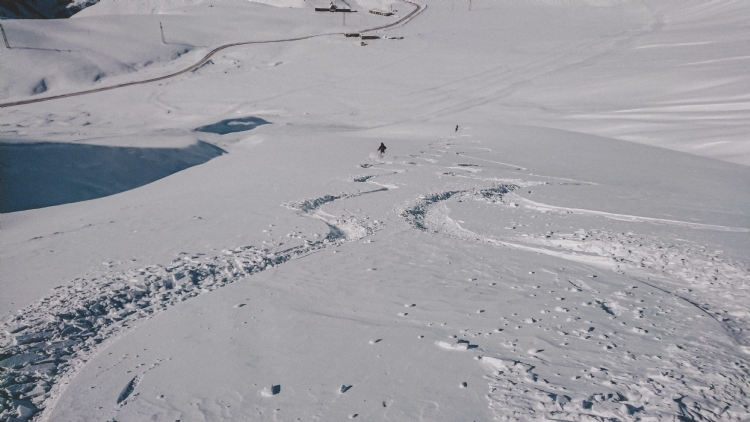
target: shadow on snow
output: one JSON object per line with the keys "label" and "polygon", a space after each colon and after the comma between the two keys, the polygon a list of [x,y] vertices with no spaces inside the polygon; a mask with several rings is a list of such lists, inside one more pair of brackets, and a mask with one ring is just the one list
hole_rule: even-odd
{"label": "shadow on snow", "polygon": [[213,133],[222,135],[226,134],[251,130],[259,126],[271,123],[261,118],[251,116],[239,118],[222,120],[222,121],[212,124],[199,127],[194,131]]}
{"label": "shadow on snow", "polygon": [[37,143],[0,143],[0,213],[14,212],[88,200],[115,194],[142,186],[193,166],[204,163],[226,152],[222,148],[200,141],[185,148],[152,148],[118,147],[45,142]]}

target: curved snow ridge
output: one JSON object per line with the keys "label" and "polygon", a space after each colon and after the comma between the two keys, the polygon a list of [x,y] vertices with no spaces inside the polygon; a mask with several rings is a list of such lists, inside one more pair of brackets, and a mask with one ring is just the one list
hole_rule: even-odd
{"label": "curved snow ridge", "polygon": [[697,223],[666,219],[611,213],[601,211],[555,206],[532,201],[514,193],[511,198],[517,203],[531,209],[542,212],[557,212],[599,216],[615,220],[623,221],[659,224],[708,230],[722,231],[740,233],[750,233],[750,228],[743,228]]}
{"label": "curved snow ridge", "polygon": [[340,199],[344,199],[353,198],[373,193],[382,192],[389,190],[385,187],[364,192],[348,193],[345,192],[335,195],[331,195],[329,194],[318,197],[303,200],[296,202],[290,202],[283,204],[284,207],[295,210],[302,211],[305,215],[309,215],[313,213],[323,205]]}
{"label": "curved snow ridge", "polygon": [[[0,368],[0,417],[23,416],[31,417],[54,405],[66,383],[105,342],[125,332],[138,321],[152,316],[178,303],[233,283],[254,274],[329,247],[360,239],[380,229],[383,223],[363,216],[336,218],[316,209],[323,204],[336,200],[384,190],[380,189],[358,194],[328,195],[312,200],[303,201],[299,207],[306,210],[306,217],[321,218],[329,225],[330,233],[323,240],[307,241],[302,245],[279,250],[283,243],[277,243],[275,249],[244,246],[222,251],[221,255],[209,256],[183,253],[169,265],[152,265],[120,272],[105,273],[91,278],[78,278],[63,286],[56,288],[51,295],[29,306],[0,326]],[[1,413],[6,408],[15,409],[5,413]]]}
{"label": "curved snow ridge", "polygon": [[472,159],[475,160],[493,163],[493,164],[497,164],[513,168],[516,170],[529,170],[526,168],[518,165],[496,161],[489,160],[470,156],[466,155],[463,153],[455,153],[459,156]]}
{"label": "curved snow ridge", "polygon": [[436,204],[443,202],[455,196],[467,195],[475,198],[494,202],[501,201],[504,195],[511,192],[521,187],[514,184],[500,184],[490,188],[481,189],[455,190],[435,193],[420,197],[416,204],[401,211],[400,215],[405,218],[407,222],[415,228],[424,231],[437,233],[438,231],[430,228],[427,219],[430,208]]}
{"label": "curved snow ridge", "polygon": [[302,211],[304,213],[308,214],[316,210],[323,205],[345,197],[349,194],[345,194],[333,195],[325,195],[318,197],[304,200],[297,202],[291,202],[282,205],[290,209]]}
{"label": "curved snow ridge", "polygon": [[[662,301],[647,295],[640,296],[649,302],[637,307],[627,305],[628,292],[617,291],[603,296],[597,291],[586,289],[592,297],[580,305],[601,309],[607,319],[620,321],[621,326],[631,325],[630,330],[612,337],[598,335],[597,340],[606,339],[606,368],[593,368],[574,378],[580,385],[575,389],[563,388],[555,378],[557,369],[543,357],[535,361],[539,368],[514,360],[507,362],[497,358],[485,358],[487,363],[490,407],[498,420],[528,420],[531,416],[556,420],[640,420],[651,419],[710,420],[743,420],[750,415],[745,390],[750,380],[750,375],[738,355],[749,350],[747,297],[750,292],[750,270],[689,244],[666,245],[661,238],[627,234],[634,239],[620,246],[608,244],[611,249],[603,249],[601,244],[577,249],[564,242],[546,243],[520,236],[507,241],[484,236],[465,229],[449,216],[448,199],[463,199],[454,190],[420,198],[417,205],[402,214],[415,228],[465,241],[490,244],[549,255],[614,271],[683,302],[680,308],[699,310],[698,314],[675,315],[666,325],[675,329],[689,320],[708,314],[734,343],[734,348],[719,337],[719,341],[694,340],[688,335],[680,339],[681,345],[665,345],[660,350],[669,356],[654,355],[653,342],[627,342],[627,336],[649,336],[649,340],[662,341],[661,336],[650,334],[643,313],[664,317],[674,310],[664,308]],[[660,264],[647,261],[630,262],[611,252],[618,250],[630,254],[636,247]],[[720,304],[694,287],[714,290]],[[579,244],[584,244],[593,233],[580,233]],[[659,285],[677,284],[675,293]],[[557,307],[554,311],[568,313],[569,308]],[[632,365],[637,362],[644,370],[633,370]],[[704,285],[697,274],[705,271]],[[725,284],[719,293],[715,291],[717,284]],[[558,331],[563,337],[575,333]],[[618,350],[624,340],[628,348]],[[580,293],[584,289],[571,282]],[[579,335],[584,342],[589,336]],[[707,362],[704,356],[713,356]]]}
{"label": "curved snow ridge", "polygon": [[355,176],[350,179],[351,182],[360,183],[367,183],[379,186],[383,188],[390,189],[398,189],[397,185],[389,183],[384,183],[373,181],[372,179],[379,177],[399,174],[403,171],[393,171],[388,173],[380,174],[371,174],[361,175]]}
{"label": "curved snow ridge", "polygon": [[750,314],[745,306],[750,300],[750,269],[740,263],[722,258],[720,252],[712,252],[688,243],[674,241],[668,243],[657,237],[631,233],[617,233],[605,230],[580,230],[572,234],[549,233],[538,235],[503,238],[485,236],[466,229],[449,217],[450,210],[443,202],[457,195],[468,195],[495,203],[507,203],[511,194],[514,200],[521,197],[511,192],[518,186],[501,185],[496,188],[472,191],[447,191],[420,198],[416,205],[403,211],[401,215],[416,229],[475,243],[484,243],[551,256],[641,278],[655,277],[667,283],[678,282],[680,287],[687,286],[698,291],[714,290],[713,294],[721,299],[722,303],[714,303],[704,299],[694,299],[662,289],[667,293],[690,304],[715,319],[733,341],[742,348],[750,345]]}

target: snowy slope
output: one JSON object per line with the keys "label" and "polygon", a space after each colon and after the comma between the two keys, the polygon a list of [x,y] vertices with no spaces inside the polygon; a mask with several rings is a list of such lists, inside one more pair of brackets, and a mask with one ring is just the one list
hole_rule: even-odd
{"label": "snowy slope", "polygon": [[[49,169],[61,187],[59,205],[0,214],[0,309],[3,313],[0,418],[77,421],[272,420],[746,420],[749,414],[750,292],[750,172],[743,90],[748,80],[740,65],[745,52],[744,3],[498,2],[434,2],[407,24],[378,34],[397,38],[361,41],[339,34],[394,22],[415,7],[402,3],[348,2],[357,12],[347,15],[311,12],[312,4],[229,2],[102,2],[65,21],[7,21],[10,41],[49,50],[4,49],[3,102],[60,94],[163,75],[187,67],[223,43],[328,34],[291,42],[254,44],[221,50],[203,67],[159,82],[2,109],[2,147],[86,152],[82,155],[19,154],[12,168]],[[187,53],[160,41],[159,21],[172,42],[191,44]],[[87,179],[100,190],[90,199],[76,198]],[[40,79],[50,82],[45,93],[29,93]],[[366,11],[397,9],[396,17],[379,17]],[[140,176],[158,173],[151,184],[135,183]],[[194,166],[177,166],[192,150]],[[382,157],[373,151],[382,141],[389,148]],[[95,83],[89,74],[106,73]]]}
{"label": "snowy slope", "polygon": [[14,0],[0,1],[0,19],[42,19],[67,18],[85,8],[98,2],[100,0],[26,0],[22,1]]}

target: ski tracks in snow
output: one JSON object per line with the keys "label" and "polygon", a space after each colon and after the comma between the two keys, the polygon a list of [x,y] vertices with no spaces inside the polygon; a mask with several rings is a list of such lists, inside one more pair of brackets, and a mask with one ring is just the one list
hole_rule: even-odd
{"label": "ski tracks in snow", "polygon": [[[504,247],[556,257],[606,271],[615,276],[632,280],[636,285],[623,288],[620,282],[604,284],[595,274],[590,282],[566,280],[579,301],[541,310],[542,315],[552,313],[566,317],[566,324],[554,326],[533,317],[523,321],[545,331],[556,328],[563,341],[558,347],[568,347],[571,337],[600,345],[610,365],[585,370],[571,379],[585,387],[572,390],[555,381],[557,364],[547,361],[542,350],[530,350],[528,359],[485,356],[480,358],[488,373],[490,407],[498,420],[527,420],[540,417],[556,420],[659,420],[676,418],[680,420],[743,420],[750,415],[745,391],[750,382],[750,370],[742,355],[750,352],[750,334],[746,328],[750,322],[747,304],[750,300],[750,269],[692,242],[613,230],[581,230],[565,234],[550,232],[533,235],[487,236],[468,230],[450,216],[449,204],[472,203],[494,204],[502,209],[518,209],[537,214],[578,214],[640,224],[669,226],[690,230],[748,233],[747,229],[551,206],[527,200],[516,193],[520,188],[547,182],[480,177],[470,168],[463,174],[445,172],[441,175],[477,181],[470,187],[440,191],[420,196],[415,202],[401,208],[400,214],[411,227],[424,232],[450,237],[460,241]],[[700,333],[691,333],[692,323],[707,318],[720,327],[732,343],[707,339]],[[618,331],[601,332],[593,326],[583,329],[571,327],[579,320],[595,313],[598,308]],[[675,331],[684,333],[673,343],[649,345],[649,341],[662,342]],[[507,342],[507,348],[515,347],[518,340]],[[447,168],[461,170],[461,165]]]}
{"label": "ski tracks in snow", "polygon": [[[641,236],[631,240],[618,239],[613,232],[601,237],[601,244],[587,243],[588,251],[578,251],[571,247],[553,249],[553,245],[521,238],[497,239],[481,235],[466,229],[449,217],[448,201],[487,200],[487,192],[493,193],[495,203],[506,206],[507,199],[518,185],[500,185],[486,190],[449,191],[423,196],[414,205],[403,210],[401,215],[414,229],[475,243],[482,243],[548,255],[624,275],[652,291],[637,290],[637,285],[622,290],[619,285],[610,285],[607,293],[601,285],[595,290],[581,282],[569,281],[577,301],[541,311],[543,315],[552,312],[567,318],[565,325],[557,325],[558,332],[564,339],[560,346],[568,346],[568,335],[582,341],[595,341],[610,355],[608,367],[593,367],[572,378],[586,387],[572,391],[553,379],[556,364],[547,362],[544,372],[538,371],[539,357],[535,349],[527,361],[512,358],[485,356],[481,361],[488,371],[490,405],[498,420],[527,420],[537,416],[560,420],[639,420],[643,418],[693,420],[741,420],[749,415],[730,410],[730,404],[748,405],[746,400],[737,401],[750,381],[750,373],[737,354],[742,349],[748,352],[746,306],[750,272],[742,266],[707,256],[703,250],[695,250],[683,245],[658,246],[659,240]],[[662,330],[690,330],[690,324],[680,324],[682,318],[692,321],[707,316],[700,313],[709,314],[736,344],[732,346],[689,342],[652,349],[647,341],[638,341],[637,336],[658,342],[663,341]],[[676,293],[658,285],[673,285],[675,278],[692,288],[721,280],[723,304],[705,298],[699,303],[685,296],[692,289],[684,287]],[[573,328],[578,320],[589,316],[597,308],[601,309],[603,317],[620,322],[623,334],[611,331],[593,333],[594,327],[583,330]],[[659,264],[627,261],[621,256],[601,248],[615,249],[619,241],[628,246],[632,252],[634,243],[641,245],[641,252],[650,258],[660,258]],[[673,316],[661,327],[654,330],[651,316]],[[690,261],[683,259],[680,272],[667,270],[677,256],[689,257]],[[534,318],[523,321],[545,331],[555,328]],[[576,316],[577,306],[588,307],[582,317]],[[667,293],[656,301],[651,295],[655,292]],[[666,306],[661,302],[670,297],[678,300]],[[725,309],[737,308],[729,319]],[[693,306],[701,312],[692,311],[680,302]],[[581,239],[595,234],[580,233]],[[644,281],[649,274],[653,279]]]}
{"label": "ski tracks in snow", "polygon": [[[659,237],[601,229],[503,236],[484,235],[467,229],[449,215],[453,205],[496,207],[500,215],[515,210],[559,219],[571,212],[638,224],[670,225],[685,230],[737,231],[733,228],[554,207],[525,200],[516,191],[535,185],[553,185],[545,175],[522,178],[502,164],[496,169],[454,162],[446,163],[438,144],[413,159],[423,158],[426,165],[412,167],[415,162],[364,164],[359,167],[378,172],[350,177],[349,182],[378,186],[371,190],[329,194],[282,204],[305,218],[322,220],[329,232],[303,241],[302,245],[282,248],[282,241],[266,247],[244,246],[225,250],[217,256],[183,253],[169,265],[153,265],[120,272],[106,272],[96,277],[76,279],[23,310],[3,327],[0,361],[3,397],[13,397],[0,403],[4,409],[24,409],[30,416],[54,405],[66,383],[101,348],[142,321],[174,305],[297,258],[372,235],[384,227],[384,223],[361,214],[335,215],[326,207],[337,202],[396,189],[396,184],[376,181],[381,176],[405,177],[401,166],[418,169],[414,174],[440,179],[437,186],[444,186],[399,208],[401,218],[413,229],[470,243],[490,245],[562,258],[576,265],[601,269],[618,281],[608,282],[593,274],[591,280],[573,279],[558,271],[548,270],[574,299],[549,306],[539,304],[541,317],[522,320],[552,347],[561,348],[574,341],[611,359],[611,365],[588,368],[571,378],[585,387],[569,390],[553,379],[556,365],[540,348],[528,351],[528,358],[509,357],[494,349],[480,359],[487,372],[489,405],[498,420],[526,420],[534,415],[567,420],[625,420],[678,418],[682,420],[740,420],[749,414],[738,413],[735,401],[742,401],[750,379],[749,369],[738,350],[747,350],[747,305],[750,270],[692,243],[666,242]],[[662,341],[675,331],[690,332],[690,320],[700,324],[708,312],[735,343],[689,339],[673,344]],[[124,406],[137,395],[137,376],[125,387],[116,406]],[[603,321],[583,328],[580,319],[594,315]],[[701,289],[718,289],[723,303],[716,303],[717,295],[700,295]],[[664,325],[647,324],[655,315],[668,321]],[[562,342],[557,346],[548,331],[556,332]],[[563,319],[553,326],[548,313]],[[507,339],[507,348],[514,348],[518,341]],[[623,287],[624,280],[640,286]],[[286,236],[302,239],[296,232]]]}
{"label": "ski tracks in snow", "polygon": [[[10,418],[11,413],[30,417],[54,405],[68,381],[106,344],[136,326],[140,322],[178,303],[236,282],[254,274],[321,250],[364,238],[382,228],[382,223],[363,215],[335,216],[321,210],[322,206],[336,201],[388,191],[383,187],[372,191],[327,195],[285,204],[287,208],[298,210],[302,217],[319,219],[326,223],[329,232],[318,240],[305,239],[302,245],[282,249],[284,242],[278,241],[275,246],[265,247],[243,246],[224,250],[217,256],[183,253],[169,265],[152,265],[120,272],[107,272],[91,278],[78,278],[63,286],[56,288],[51,295],[22,310],[2,327],[0,334],[0,411]],[[117,398],[116,406],[125,406],[132,397],[142,374],[132,379]]]}

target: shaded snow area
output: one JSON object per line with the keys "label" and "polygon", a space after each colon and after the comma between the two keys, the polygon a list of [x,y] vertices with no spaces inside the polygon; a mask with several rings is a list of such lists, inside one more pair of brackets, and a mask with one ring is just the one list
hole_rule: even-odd
{"label": "shaded snow area", "polygon": [[5,19],[44,19],[67,18],[87,7],[97,3],[100,0],[27,0],[21,1],[7,0],[0,3],[0,18]]}
{"label": "shaded snow area", "polygon": [[[11,48],[0,50],[0,226],[0,421],[294,421],[298,420],[485,421],[747,421],[750,417],[750,156],[747,104],[750,6],[741,2],[447,2],[336,1],[352,13],[315,12],[312,1],[103,0],[64,20],[2,20]],[[341,35],[360,31],[380,37],[365,40]],[[123,84],[127,86],[75,96],[65,95]]]}
{"label": "shaded snow area", "polygon": [[4,160],[0,185],[0,212],[13,212],[93,199],[114,194],[141,186],[195,165],[201,164],[223,153],[221,149],[211,144],[200,142],[184,148],[150,148],[118,147],[65,143],[13,143],[0,144],[0,155]]}

